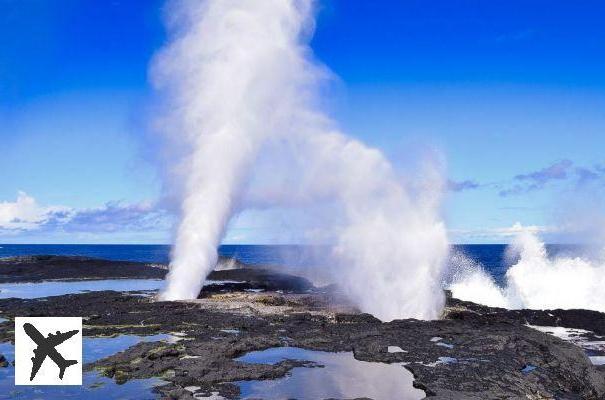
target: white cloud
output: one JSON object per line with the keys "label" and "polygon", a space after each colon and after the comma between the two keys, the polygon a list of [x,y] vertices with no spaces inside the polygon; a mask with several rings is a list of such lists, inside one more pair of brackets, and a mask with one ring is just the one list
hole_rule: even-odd
{"label": "white cloud", "polygon": [[504,227],[498,227],[475,229],[453,229],[449,231],[450,235],[455,238],[455,241],[461,243],[471,243],[475,241],[479,242],[488,241],[500,242],[507,241],[512,238],[523,232],[529,232],[533,234],[537,234],[554,233],[559,232],[562,228],[551,226],[529,225],[523,225],[519,222],[515,222],[512,226]]}
{"label": "white cloud", "polygon": [[84,209],[53,205],[49,206],[40,205],[35,198],[23,192],[19,192],[15,201],[8,201],[0,202],[0,235],[7,235],[26,234],[30,232],[46,232],[50,234],[60,233],[90,233],[159,231],[163,230],[167,231],[170,227],[170,217],[165,210],[157,207],[155,203],[146,201],[137,203],[110,202],[100,207]]}
{"label": "white cloud", "polygon": [[0,230],[13,231],[34,230],[39,228],[39,226],[58,216],[62,216],[70,212],[70,208],[58,206],[40,206],[35,199],[24,192],[20,191],[17,196],[17,199],[13,202],[8,201],[0,202]]}

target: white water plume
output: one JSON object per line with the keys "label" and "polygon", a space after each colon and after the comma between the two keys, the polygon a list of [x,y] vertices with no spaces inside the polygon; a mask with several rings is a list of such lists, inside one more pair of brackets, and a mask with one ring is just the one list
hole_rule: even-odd
{"label": "white water plume", "polygon": [[487,274],[477,265],[472,266],[455,279],[450,288],[455,298],[512,309],[528,308],[533,309],[588,309],[605,312],[605,262],[581,257],[561,256],[550,257],[544,245],[534,233],[522,232],[508,248],[509,257],[518,260],[507,270],[505,288],[499,288]]}
{"label": "white water plume", "polygon": [[338,269],[339,283],[362,310],[386,320],[404,317],[437,318],[444,302],[440,283],[448,249],[446,233],[438,213],[443,182],[436,170],[428,168],[425,187],[415,192],[403,184],[383,154],[339,132],[318,105],[317,97],[327,70],[313,60],[309,44],[313,26],[313,2],[309,0],[222,1],[212,0],[203,2],[185,1],[177,3],[179,29],[174,38],[156,59],[153,75],[171,102],[171,112],[164,125],[176,145],[186,152],[176,176],[185,179],[181,218],[175,241],[167,287],[161,297],[167,300],[196,298],[208,273],[216,266],[218,247],[231,217],[243,205],[241,197],[250,179],[259,153],[280,143],[293,157],[288,169],[298,169],[295,183],[285,188],[276,204],[304,206],[320,203],[335,204],[340,215],[330,228],[336,239],[334,268]]}
{"label": "white water plume", "polygon": [[306,48],[298,44],[310,23],[310,3],[275,0],[257,1],[184,1],[171,4],[173,39],[154,61],[153,74],[158,85],[170,99],[171,113],[164,123],[175,144],[184,149],[185,155],[179,166],[184,185],[184,193],[181,206],[182,214],[175,240],[166,290],[162,294],[162,298],[169,300],[196,298],[205,278],[216,265],[218,247],[259,149],[268,136],[283,135],[288,129],[292,111],[305,108],[307,88],[316,77],[306,57]]}

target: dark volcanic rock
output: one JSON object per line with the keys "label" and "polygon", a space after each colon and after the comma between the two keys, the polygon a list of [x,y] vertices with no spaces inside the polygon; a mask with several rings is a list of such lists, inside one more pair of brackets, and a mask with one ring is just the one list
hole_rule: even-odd
{"label": "dark volcanic rock", "polygon": [[9,362],[8,361],[5,357],[4,355],[0,354],[0,368],[5,368],[9,366]]}
{"label": "dark volcanic rock", "polygon": [[[183,336],[176,342],[143,342],[122,352],[84,367],[97,370],[120,383],[137,378],[160,377],[170,383],[157,389],[163,398],[192,399],[192,394],[183,388],[191,386],[201,387],[196,393],[208,395],[216,391],[228,398],[238,398],[240,389],[234,382],[245,380],[277,379],[297,367],[311,368],[320,366],[303,360],[285,360],[275,365],[242,363],[235,359],[247,352],[281,346],[293,346],[312,350],[353,352],[355,359],[372,362],[401,363],[415,375],[414,385],[436,399],[605,399],[605,371],[592,365],[581,349],[569,343],[525,326],[531,324],[585,329],[599,333],[604,331],[605,314],[581,310],[526,310],[512,311],[482,306],[449,298],[443,319],[434,321],[402,320],[383,322],[368,314],[336,312],[326,300],[339,298],[327,289],[314,289],[307,280],[256,267],[214,271],[210,279],[237,282],[206,286],[198,299],[190,302],[163,302],[144,297],[109,291],[50,297],[43,299],[0,299],[0,315],[10,318],[17,316],[84,316],[84,334],[88,336],[126,334],[146,335],[176,332]],[[0,270],[21,271],[15,279],[42,280],[49,276],[86,279],[102,274],[106,277],[140,277],[145,268],[144,264],[52,257],[45,259],[3,261]],[[0,323],[0,341],[13,341],[12,323]],[[389,353],[387,346],[398,346],[406,352]],[[248,293],[245,289],[265,289],[267,293]],[[45,265],[50,272],[39,272]]]}
{"label": "dark volcanic rock", "polygon": [[163,279],[167,272],[165,269],[141,263],[125,261],[115,261],[84,257],[40,255],[38,256],[28,256],[4,258],[0,259],[0,283],[35,282],[46,280],[66,280],[134,278],[149,279]]}
{"label": "dark volcanic rock", "polygon": [[280,291],[296,293],[303,293],[313,289],[313,285],[308,280],[304,278],[277,272],[261,268],[240,268],[233,269],[213,271],[208,278],[213,280],[224,281],[228,282],[216,285],[211,284],[204,287],[200,292],[199,299],[205,297],[212,293],[242,291],[249,290]]}
{"label": "dark volcanic rock", "polygon": [[482,322],[486,323],[499,322],[524,322],[525,324],[545,326],[556,326],[569,328],[582,329],[591,331],[598,335],[605,335],[605,314],[600,312],[588,310],[578,309],[564,310],[560,309],[552,310],[532,310],[528,309],[518,310],[508,310],[500,308],[489,307],[452,298],[448,293],[448,299],[447,303],[450,308],[447,317],[451,319]]}
{"label": "dark volcanic rock", "polygon": [[[81,280],[104,279],[163,279],[167,273],[167,266],[159,264],[154,264],[126,261],[120,261],[74,256],[35,255],[37,256],[25,256],[0,258],[0,283],[38,282],[46,280]],[[269,269],[247,265],[233,259],[220,257],[218,264],[229,268],[213,271],[207,278],[213,280],[241,281],[241,283],[227,283],[223,285],[211,285],[203,292],[232,291],[250,289],[279,290],[303,292],[313,287],[306,279],[273,271]]]}
{"label": "dark volcanic rock", "polygon": [[[526,320],[515,320],[516,312],[505,318],[493,319],[488,308],[479,307],[464,311],[461,303],[455,302],[455,312],[448,313],[448,319],[433,321],[401,320],[384,323],[367,314],[346,314],[278,313],[262,315],[216,311],[201,308],[197,303],[169,302],[153,302],[146,298],[111,292],[98,292],[66,296],[48,297],[44,301],[11,299],[0,300],[0,310],[7,316],[49,315],[62,316],[86,316],[84,335],[151,334],[162,332],[182,332],[187,336],[176,343],[156,342],[141,343],[125,351],[87,366],[98,369],[120,382],[130,379],[159,376],[171,383],[159,389],[165,396],[174,395],[186,386],[199,386],[202,394],[218,390],[223,396],[234,398],[238,396],[238,387],[231,382],[254,379],[276,379],[295,367],[315,365],[290,360],[274,365],[247,364],[233,360],[247,352],[279,346],[291,346],[324,351],[352,351],[358,360],[390,363],[403,361],[415,377],[415,385],[438,399],[603,399],[605,395],[605,374],[592,366],[582,350],[568,343],[524,326]],[[4,323],[0,328],[0,340],[12,340],[12,333]],[[388,353],[387,346],[400,346],[406,353]],[[536,366],[531,372],[522,372],[526,366]]]}

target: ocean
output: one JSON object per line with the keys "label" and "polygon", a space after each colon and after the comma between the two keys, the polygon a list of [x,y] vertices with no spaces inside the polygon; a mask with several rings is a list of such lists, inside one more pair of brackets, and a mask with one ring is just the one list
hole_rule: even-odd
{"label": "ocean", "polygon": [[[169,263],[170,245],[95,245],[73,244],[0,244],[0,258],[4,257],[28,255],[60,255],[83,256],[115,260],[134,261],[152,263]],[[226,257],[232,257],[244,263],[255,265],[284,265],[295,269],[320,266],[330,247],[316,247],[292,245],[222,245],[219,249],[219,254]],[[463,254],[466,258],[482,266],[484,270],[492,276],[498,284],[503,284],[505,274],[511,263],[506,256],[506,244],[466,244],[464,245],[453,245],[451,254]],[[548,253],[553,254],[559,254],[573,248],[572,246],[552,245],[547,245]]]}
{"label": "ocean", "polygon": [[[4,257],[28,255],[62,255],[96,257],[105,259],[154,263],[169,263],[170,245],[99,245],[67,244],[0,244],[0,257]],[[226,257],[233,257],[244,263],[256,265],[287,265],[291,267],[305,267],[317,265],[321,263],[322,254],[329,251],[328,247],[316,247],[309,251],[310,247],[306,246],[286,245],[224,245],[219,248],[219,254]],[[462,253],[467,257],[481,264],[499,283],[502,279],[508,266],[505,255],[506,245],[500,244],[491,244],[487,245],[453,245],[453,253]]]}

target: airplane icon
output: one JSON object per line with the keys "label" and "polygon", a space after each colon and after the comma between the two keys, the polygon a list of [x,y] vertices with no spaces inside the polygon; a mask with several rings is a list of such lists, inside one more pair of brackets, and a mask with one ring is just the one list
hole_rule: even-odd
{"label": "airplane icon", "polygon": [[23,327],[26,333],[38,346],[34,351],[35,356],[31,358],[33,364],[30,379],[32,382],[47,356],[60,368],[59,379],[63,379],[65,369],[70,366],[79,363],[75,360],[67,360],[54,348],[78,333],[78,330],[74,330],[63,333],[57,331],[55,335],[49,333],[46,339],[31,323],[25,323]]}

